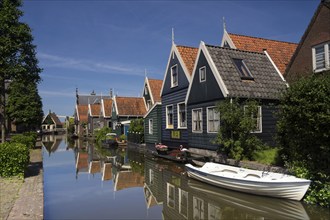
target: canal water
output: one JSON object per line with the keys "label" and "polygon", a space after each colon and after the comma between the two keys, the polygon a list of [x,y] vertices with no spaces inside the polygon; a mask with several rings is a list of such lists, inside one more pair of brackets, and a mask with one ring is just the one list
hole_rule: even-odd
{"label": "canal water", "polygon": [[186,176],[184,166],[176,163],[140,153],[138,149],[132,147],[113,149],[106,149],[91,143],[78,140],[68,143],[65,138],[60,136],[43,136],[43,145],[44,189],[44,219],[51,219],[329,219],[329,211],[315,206],[308,206],[300,202],[250,195],[217,188],[191,179]]}

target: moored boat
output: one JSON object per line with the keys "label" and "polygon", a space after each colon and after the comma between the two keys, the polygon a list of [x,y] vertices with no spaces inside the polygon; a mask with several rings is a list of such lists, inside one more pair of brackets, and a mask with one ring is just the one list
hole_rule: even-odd
{"label": "moored boat", "polygon": [[306,192],[311,182],[310,180],[303,179],[290,175],[278,173],[254,170],[231,166],[209,162],[207,162],[201,167],[196,167],[190,164],[186,164],[186,168],[188,176],[203,182],[220,187],[242,192],[258,195],[266,196],[289,199],[298,201],[302,199]]}

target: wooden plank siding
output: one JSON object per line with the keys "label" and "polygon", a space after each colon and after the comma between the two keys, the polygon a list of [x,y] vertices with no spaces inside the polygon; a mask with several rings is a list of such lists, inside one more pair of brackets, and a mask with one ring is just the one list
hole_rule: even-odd
{"label": "wooden plank siding", "polygon": [[[207,107],[211,107],[216,105],[216,103],[221,100],[216,100],[218,101],[213,101],[195,104],[193,105],[188,105],[187,111],[188,131],[188,143],[189,147],[199,148],[203,149],[212,150],[217,150],[219,146],[211,142],[216,138],[217,134],[218,133],[207,133]],[[202,133],[198,133],[192,132],[192,110],[198,108],[202,108],[202,117],[203,122],[202,127],[203,127],[203,131]],[[220,116],[221,118],[221,114],[220,112]]]}
{"label": "wooden plank siding", "polygon": [[[177,108],[177,104],[185,102],[187,91],[189,85],[189,81],[179,60],[174,51],[171,55],[165,77],[161,96],[162,100],[162,117],[161,121],[162,127],[162,131],[161,142],[167,145],[174,147],[179,147],[179,145],[187,145],[188,141],[188,136],[187,129],[178,129],[178,121]],[[166,129],[166,106],[173,105],[173,129]],[[178,86],[171,88],[171,69],[173,65],[178,65]],[[180,131],[180,139],[171,139],[171,131]]]}
{"label": "wooden plank siding", "polygon": [[[145,143],[152,143],[152,144],[161,142],[161,134],[162,110],[162,105],[158,104],[152,110],[145,118],[144,121],[144,129],[145,139]],[[149,134],[149,120],[152,119],[153,121],[153,134]]]}

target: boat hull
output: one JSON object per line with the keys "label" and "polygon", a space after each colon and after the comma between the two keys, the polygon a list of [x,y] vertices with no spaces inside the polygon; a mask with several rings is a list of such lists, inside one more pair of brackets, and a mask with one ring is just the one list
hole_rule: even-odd
{"label": "boat hull", "polygon": [[292,178],[288,181],[275,181],[265,180],[241,179],[233,177],[223,176],[208,172],[200,168],[195,167],[188,163],[186,166],[188,176],[198,180],[215,186],[237,191],[258,195],[289,199],[298,201],[302,199],[308,188],[310,184],[310,181],[297,178]]}

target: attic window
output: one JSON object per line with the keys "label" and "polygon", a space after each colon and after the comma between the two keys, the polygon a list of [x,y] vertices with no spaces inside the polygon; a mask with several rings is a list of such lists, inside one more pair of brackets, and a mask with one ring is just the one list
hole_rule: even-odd
{"label": "attic window", "polygon": [[227,41],[224,41],[223,47],[228,48],[230,48],[230,46]]}
{"label": "attic window", "polygon": [[235,65],[235,66],[239,73],[242,80],[253,80],[253,77],[251,73],[247,67],[243,59],[232,58],[234,59],[232,59]]}
{"label": "attic window", "polygon": [[175,87],[178,86],[178,67],[179,66],[175,65],[171,67],[171,87]]}

